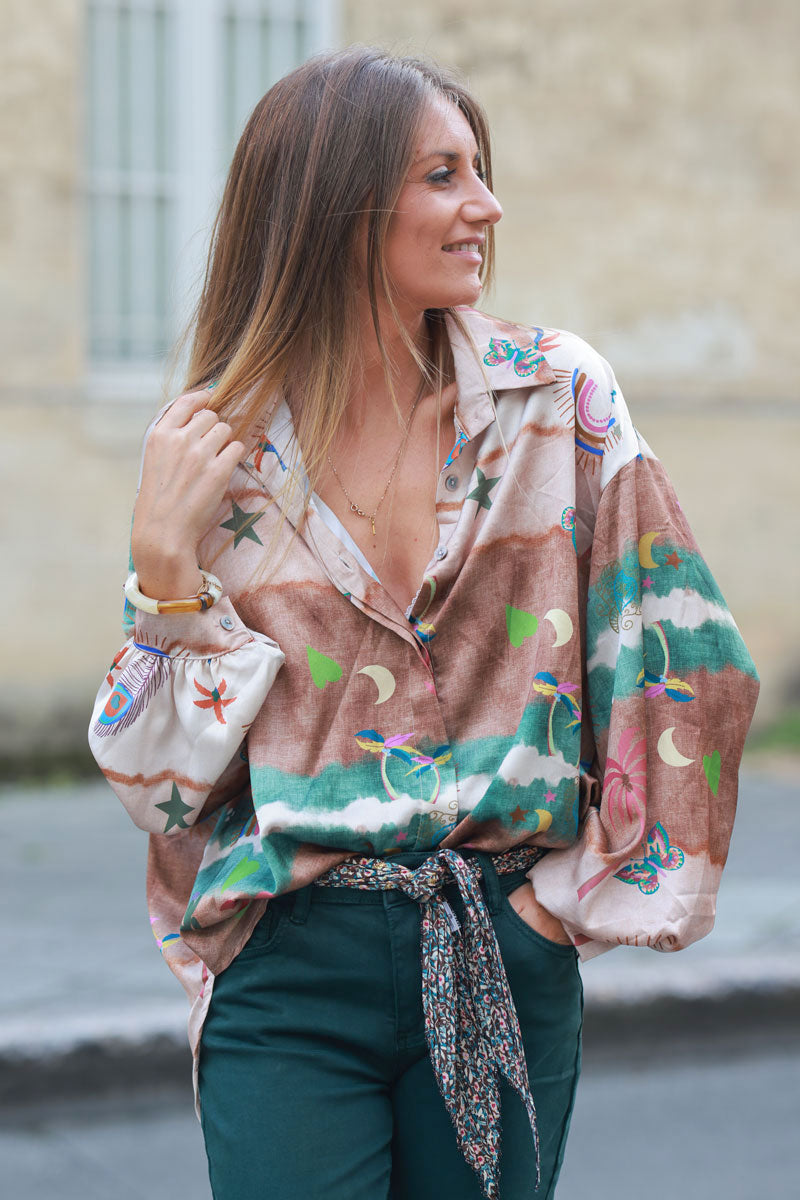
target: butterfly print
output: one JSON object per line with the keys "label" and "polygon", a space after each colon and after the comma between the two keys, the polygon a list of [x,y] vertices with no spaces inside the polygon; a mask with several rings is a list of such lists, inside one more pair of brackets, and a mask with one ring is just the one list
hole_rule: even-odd
{"label": "butterfly print", "polygon": [[523,378],[534,374],[545,359],[541,353],[537,354],[534,347],[523,349],[517,346],[515,342],[511,341],[490,338],[489,349],[483,360],[486,365],[492,366],[507,362],[512,362],[515,373]]}
{"label": "butterfly print", "polygon": [[661,876],[667,871],[676,870],[683,866],[685,859],[684,851],[676,846],[671,846],[668,836],[662,824],[658,821],[649,831],[645,844],[645,855],[643,859],[633,861],[628,865],[615,873],[614,878],[633,885],[638,885],[640,891],[647,895],[653,894],[659,889]]}

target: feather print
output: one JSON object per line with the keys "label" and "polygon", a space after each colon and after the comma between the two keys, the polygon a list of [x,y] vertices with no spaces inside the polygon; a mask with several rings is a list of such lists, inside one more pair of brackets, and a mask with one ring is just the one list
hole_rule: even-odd
{"label": "feather print", "polygon": [[155,694],[168,678],[170,673],[170,658],[164,654],[151,652],[144,655],[137,655],[118,677],[93,728],[93,733],[99,737],[109,736],[132,725],[149,704]]}

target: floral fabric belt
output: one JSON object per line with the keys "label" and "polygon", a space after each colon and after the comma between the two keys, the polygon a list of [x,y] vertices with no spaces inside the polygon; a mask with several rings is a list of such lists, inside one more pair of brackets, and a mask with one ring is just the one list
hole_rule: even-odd
{"label": "floral fabric belt", "polygon": [[[455,1127],[458,1143],[467,1163],[477,1172],[487,1200],[498,1198],[500,1134],[499,1077],[504,1078],[522,1099],[529,1117],[536,1153],[536,1189],[539,1184],[539,1145],[534,1102],[531,1093],[519,1023],[494,930],[478,883],[483,871],[479,858],[464,859],[452,849],[439,849],[415,870],[383,858],[354,858],[331,869],[315,881],[321,886],[345,886],[373,890],[399,889],[421,905],[421,943],[422,997],[427,1043],[436,1080]],[[530,869],[547,851],[537,847],[519,847],[490,857],[498,874]],[[463,928],[440,889],[454,879],[463,901],[465,918]]]}

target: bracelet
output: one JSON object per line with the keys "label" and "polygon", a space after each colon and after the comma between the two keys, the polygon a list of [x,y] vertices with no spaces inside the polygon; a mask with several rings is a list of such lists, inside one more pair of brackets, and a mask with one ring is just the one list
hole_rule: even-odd
{"label": "bracelet", "polygon": [[125,595],[130,604],[141,611],[154,615],[181,614],[207,610],[217,603],[221,597],[223,589],[221,581],[210,573],[199,568],[203,581],[196,595],[190,598],[175,600],[158,600],[144,595],[140,590],[136,572],[131,573],[124,586]]}

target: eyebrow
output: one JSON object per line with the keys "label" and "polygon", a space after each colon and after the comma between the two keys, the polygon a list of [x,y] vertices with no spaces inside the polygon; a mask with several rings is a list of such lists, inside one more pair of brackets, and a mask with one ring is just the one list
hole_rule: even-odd
{"label": "eyebrow", "polygon": [[[426,155],[422,156],[415,161],[418,163],[424,162],[431,158],[443,158],[450,163],[458,160],[462,157],[459,152],[444,150],[438,150]],[[473,161],[476,159],[480,161],[481,157],[480,151],[476,150]]]}

